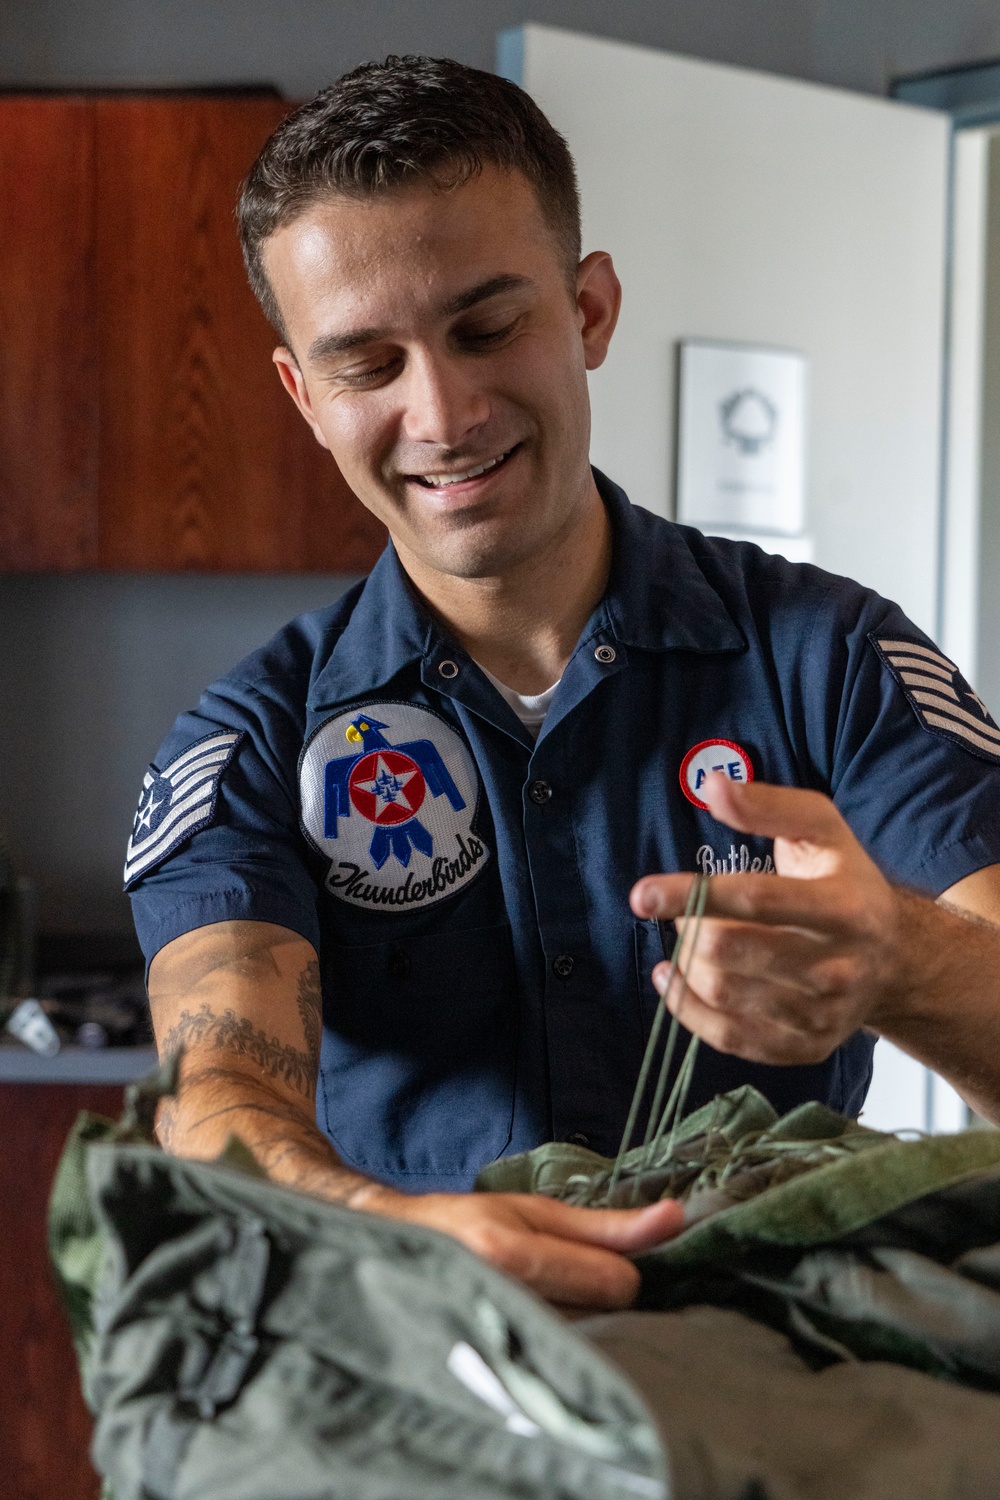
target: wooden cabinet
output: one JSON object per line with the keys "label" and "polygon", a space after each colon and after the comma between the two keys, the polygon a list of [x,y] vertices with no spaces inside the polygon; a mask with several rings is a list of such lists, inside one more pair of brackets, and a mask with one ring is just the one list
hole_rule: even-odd
{"label": "wooden cabinet", "polygon": [[117,1118],[122,1108],[122,1089],[106,1085],[0,1084],[0,1263],[4,1269],[0,1308],[0,1495],[15,1500],[96,1500],[101,1486],[88,1458],[92,1421],[82,1398],[68,1324],[55,1289],[47,1252],[47,1202],[59,1156],[77,1113],[83,1109]]}
{"label": "wooden cabinet", "polygon": [[346,486],[331,458],[314,440],[280,385],[269,356],[276,340],[247,287],[233,215],[240,180],[289,105],[266,93],[1,97],[0,106],[0,363],[0,570],[366,571],[380,552],[386,533]]}
{"label": "wooden cabinet", "polygon": [[0,97],[0,568],[73,569],[97,564],[97,334],[93,279],[95,166],[92,105],[80,99],[43,99]]}

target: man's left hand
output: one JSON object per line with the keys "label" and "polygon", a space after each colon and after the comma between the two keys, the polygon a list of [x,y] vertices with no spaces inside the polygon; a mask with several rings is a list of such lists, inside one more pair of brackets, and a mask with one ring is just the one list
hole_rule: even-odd
{"label": "man's left hand", "polygon": [[[736,874],[712,877],[696,952],[687,965],[688,986],[680,1011],[684,1025],[717,1050],[773,1065],[819,1063],[862,1025],[879,1030],[909,982],[906,937],[908,894],[894,889],[870,859],[830,800],[821,793],[760,784],[738,784],[714,773],[702,792],[715,818],[742,833],[773,838],[776,874]],[[646,876],[631,891],[631,907],[639,917],[669,919],[683,916],[694,875]],[[653,982],[663,995],[670,968],[665,962],[653,969]],[[682,986],[676,980],[666,1003],[675,1011]]]}

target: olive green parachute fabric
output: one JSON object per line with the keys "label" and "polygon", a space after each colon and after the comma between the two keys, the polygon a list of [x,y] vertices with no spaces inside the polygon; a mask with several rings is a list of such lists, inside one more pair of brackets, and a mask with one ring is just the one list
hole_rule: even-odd
{"label": "olive green parachute fabric", "polygon": [[686,1202],[688,1225],[677,1238],[639,1257],[643,1307],[663,1311],[705,1302],[738,1309],[787,1332],[817,1360],[852,1358],[889,1360],[993,1390],[1000,1390],[1000,1132],[979,1130],[907,1141],[867,1129],[817,1104],[803,1106],[781,1119],[754,1089],[745,1086],[692,1114],[650,1162],[640,1147],[629,1153],[609,1201],[612,1163],[578,1147],[555,1143],[491,1164],[476,1182],[481,1190],[538,1192],[574,1203],[627,1203],[676,1195]]}
{"label": "olive green parachute fabric", "polygon": [[643,1401],[626,1378],[555,1313],[444,1234],[335,1206],[265,1181],[239,1146],[216,1164],[181,1160],[139,1141],[161,1083],[138,1098],[122,1126],[82,1115],[60,1163],[50,1211],[50,1242],[79,1354],[85,1395],[96,1419],[92,1455],[117,1500],[455,1500],[594,1500],[665,1499],[668,1493],[664,1450]]}
{"label": "olive green parachute fabric", "polygon": [[[53,1193],[49,1227],[53,1255],[74,1332],[86,1397],[95,1417],[93,1460],[106,1481],[105,1500],[548,1500],[993,1500],[1000,1491],[1000,1397],[891,1364],[856,1362],[832,1336],[795,1341],[737,1311],[701,1305],[592,1318],[573,1325],[445,1235],[344,1208],[271,1184],[238,1142],[215,1163],[188,1162],[165,1154],[148,1139],[156,1100],[172,1083],[169,1072],[134,1090],[120,1125],[83,1115],[68,1142]],[[937,1223],[935,1244],[958,1243],[962,1270],[928,1260],[957,1283],[990,1291],[1000,1219],[993,1182],[977,1146],[924,1168],[944,1187],[914,1196],[914,1173],[897,1170],[875,1206],[898,1216],[893,1250],[925,1256],[927,1222]],[[789,1212],[773,1211],[754,1231],[732,1232],[703,1251],[705,1231],[853,1160],[876,1160],[886,1141],[856,1148],[700,1221],[642,1262],[647,1296],[705,1303],[698,1282],[722,1274],[733,1246],[740,1275],[788,1279]],[[817,1206],[805,1218],[814,1247],[826,1253],[851,1216],[836,1194],[823,1228]],[[520,1175],[586,1176],[560,1149],[511,1164]],[[736,1137],[759,1102],[743,1096],[715,1109],[713,1132],[724,1112]],[[701,1192],[748,1191],[731,1178],[701,1182]],[[1000,1343],[984,1324],[980,1366]],[[674,1274],[662,1257],[687,1241]],[[740,1172],[759,1169],[746,1146]],[[948,1194],[965,1191],[959,1210]]]}

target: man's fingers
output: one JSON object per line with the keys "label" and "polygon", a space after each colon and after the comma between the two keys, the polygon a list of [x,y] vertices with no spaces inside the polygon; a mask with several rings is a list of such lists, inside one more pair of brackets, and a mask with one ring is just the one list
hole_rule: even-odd
{"label": "man's fingers", "polygon": [[591,1209],[568,1205],[540,1196],[520,1195],[511,1200],[534,1232],[519,1233],[500,1249],[505,1269],[527,1283],[547,1299],[568,1305],[612,1309],[630,1306],[639,1290],[639,1274],[626,1256],[650,1248],[681,1231],[685,1214],[681,1204],[670,1199],[638,1210]]}
{"label": "man's fingers", "polygon": [[629,1306],[639,1291],[639,1275],[626,1255],[647,1249],[677,1233],[683,1226],[683,1207],[675,1201],[666,1201],[638,1210],[604,1210],[569,1206],[541,1196],[514,1194],[497,1196],[492,1206],[495,1212],[451,1227],[470,1248],[547,1299],[563,1305],[611,1309]]}
{"label": "man's fingers", "polygon": [[[726,974],[771,977],[809,994],[823,992],[823,965],[835,947],[828,935],[799,928],[706,917],[699,928],[696,953],[682,953],[682,966],[704,999],[711,999],[695,977],[695,965],[701,972],[708,966]],[[662,962],[654,971],[654,984],[658,972],[666,975],[670,965]],[[679,918],[677,927],[684,928],[685,921]]]}
{"label": "man's fingers", "polygon": [[760,782],[748,783],[732,782],[724,773],[710,773],[700,791],[714,817],[739,832],[772,839],[780,838],[795,842],[802,841],[832,847],[841,847],[853,841],[853,834],[829,797],[807,789],[782,787]]}
{"label": "man's fingers", "polygon": [[717,1051],[738,1056],[749,1062],[777,1065],[797,1065],[814,1064],[825,1060],[839,1040],[838,1036],[829,1037],[826,1033],[808,1032],[782,1023],[768,1014],[755,1011],[752,1015],[721,1010],[706,1004],[697,993],[688,988],[685,994],[680,1017],[685,1027]]}
{"label": "man's fingers", "polygon": [[631,1305],[639,1286],[638,1274],[627,1256],[650,1248],[683,1229],[683,1207],[675,1201],[666,1201],[635,1210],[590,1209],[564,1204],[537,1194],[436,1194],[408,1196],[391,1193],[385,1201],[375,1198],[362,1205],[367,1209],[425,1224],[452,1235],[490,1263],[527,1284],[544,1297],[561,1305],[617,1308]]}
{"label": "man's fingers", "polygon": [[[810,992],[799,986],[767,976],[729,974],[695,962],[688,977],[687,988],[683,989],[680,981],[676,980],[666,1001],[687,1027],[693,998],[713,1011],[722,1013],[733,1022],[753,1027],[769,1023],[793,1030],[815,1040],[816,1045],[821,1047],[828,1041],[830,1051],[839,1040],[836,1023],[840,1020],[839,1008],[826,1002],[816,991]],[[663,993],[661,976],[654,972],[654,985]]]}
{"label": "man's fingers", "polygon": [[[709,877],[705,915],[827,932],[836,932],[850,928],[858,917],[854,907],[846,908],[844,882],[829,878],[809,880],[765,874],[748,873]],[[684,914],[695,875],[686,874],[645,876],[631,889],[630,902],[633,912],[640,917],[670,920]]]}
{"label": "man's fingers", "polygon": [[536,1229],[564,1240],[613,1250],[622,1255],[637,1253],[673,1237],[683,1227],[684,1213],[682,1205],[674,1200],[666,1200],[638,1209],[606,1209],[577,1207],[538,1195],[518,1195],[517,1204],[525,1219]]}
{"label": "man's fingers", "polygon": [[506,1245],[498,1246],[488,1258],[506,1272],[529,1286],[542,1297],[557,1304],[603,1310],[615,1310],[630,1307],[639,1292],[640,1275],[633,1263],[615,1252],[543,1234],[535,1233],[512,1236]]}

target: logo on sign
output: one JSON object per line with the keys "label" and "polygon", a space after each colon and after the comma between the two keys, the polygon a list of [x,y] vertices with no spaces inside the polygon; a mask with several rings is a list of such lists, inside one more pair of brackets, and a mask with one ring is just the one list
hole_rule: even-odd
{"label": "logo on sign", "polygon": [[432,902],[453,893],[474,877],[490,853],[471,827],[479,792],[478,777],[468,749],[458,733],[438,715],[416,704],[378,703],[379,715],[357,709],[327,721],[310,741],[304,752],[300,774],[303,823],[315,846],[332,859],[326,887],[335,895],[355,905],[401,910]]}
{"label": "logo on sign", "polygon": [[749,754],[737,743],[727,740],[718,739],[701,742],[688,751],[682,762],[679,775],[681,788],[689,801],[702,810],[708,810],[708,805],[703,799],[701,792],[709,775],[715,771],[721,772],[734,781],[748,783],[754,781],[754,773]]}

